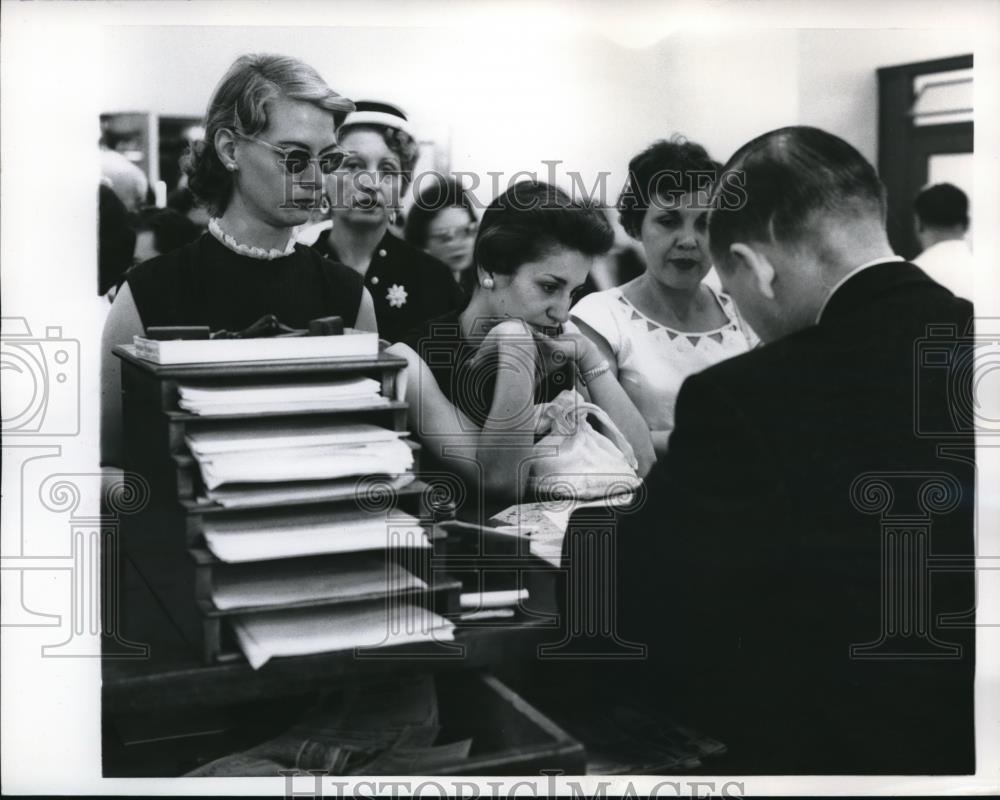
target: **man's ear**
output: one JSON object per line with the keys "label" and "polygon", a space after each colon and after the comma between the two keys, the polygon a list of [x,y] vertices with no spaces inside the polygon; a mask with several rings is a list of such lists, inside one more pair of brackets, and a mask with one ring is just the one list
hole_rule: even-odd
{"label": "man's ear", "polygon": [[739,262],[739,266],[750,269],[758,286],[759,292],[765,297],[773,300],[775,296],[773,288],[773,284],[775,277],[775,270],[766,257],[748,245],[741,243],[734,243],[730,246],[729,253],[732,258]]}
{"label": "man's ear", "polygon": [[235,138],[229,130],[223,128],[216,131],[214,139],[214,145],[218,158],[227,169],[231,169],[236,166],[235,157]]}

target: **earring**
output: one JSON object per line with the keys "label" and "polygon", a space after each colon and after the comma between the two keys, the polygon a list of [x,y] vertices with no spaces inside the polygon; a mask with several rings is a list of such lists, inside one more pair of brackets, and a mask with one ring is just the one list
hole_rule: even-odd
{"label": "earring", "polygon": [[232,162],[230,162],[226,164],[226,169],[231,172],[235,172],[238,168],[236,164]]}
{"label": "earring", "polygon": [[388,220],[389,224],[395,224],[397,216],[397,212],[395,210],[391,210],[388,216]]}
{"label": "earring", "polygon": [[494,288],[495,282],[492,277],[487,277],[482,280],[481,285],[484,289],[490,290]]}

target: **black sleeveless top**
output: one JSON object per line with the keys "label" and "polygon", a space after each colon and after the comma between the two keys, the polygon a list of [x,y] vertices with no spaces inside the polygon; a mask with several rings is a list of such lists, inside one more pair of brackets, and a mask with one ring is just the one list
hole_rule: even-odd
{"label": "black sleeveless top", "polygon": [[[480,427],[484,425],[492,406],[498,368],[495,358],[472,362],[479,349],[479,343],[465,338],[462,333],[458,310],[430,320],[403,337],[403,342],[412,348],[428,366],[442,392],[448,400]],[[574,362],[567,363],[536,381],[534,402],[539,403],[552,401],[563,389],[573,389],[576,385],[576,375]]]}
{"label": "black sleeveless top", "polygon": [[282,324],[304,329],[312,319],[335,315],[342,317],[346,326],[355,326],[363,289],[363,277],[349,267],[326,259],[311,248],[297,243],[290,255],[272,260],[256,259],[231,251],[208,232],[192,243],[138,265],[129,271],[126,277],[144,327],[170,325],[208,325],[212,331],[223,329],[234,331],[243,330],[265,315],[274,313]]}

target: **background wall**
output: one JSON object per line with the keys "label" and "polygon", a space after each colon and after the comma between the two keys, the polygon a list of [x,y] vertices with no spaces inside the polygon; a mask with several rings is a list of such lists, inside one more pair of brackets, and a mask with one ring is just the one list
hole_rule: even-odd
{"label": "background wall", "polygon": [[874,164],[877,159],[878,92],[876,68],[972,53],[974,42],[971,30],[896,30],[805,30],[797,32],[797,63],[799,80],[798,111],[800,123],[824,128],[850,141]]}
{"label": "background wall", "polygon": [[453,168],[482,175],[481,199],[487,201],[495,193],[487,172],[547,171],[545,160],[559,160],[558,173],[581,171],[589,188],[601,171],[612,173],[607,185],[620,188],[628,158],[652,140],[678,132],[705,144],[715,157],[724,160],[745,140],[774,127],[797,123],[818,125],[846,138],[873,162],[877,152],[877,67],[971,52],[974,45],[971,30],[756,29],[739,32],[675,32],[646,47],[631,48],[592,33],[548,31],[473,35],[450,28],[326,28],[151,26],[105,28],[99,100],[104,111],[146,110],[173,115],[202,115],[214,84],[237,55],[251,51],[289,52],[314,65],[337,91],[355,98],[389,98],[406,108],[420,134],[449,148]]}

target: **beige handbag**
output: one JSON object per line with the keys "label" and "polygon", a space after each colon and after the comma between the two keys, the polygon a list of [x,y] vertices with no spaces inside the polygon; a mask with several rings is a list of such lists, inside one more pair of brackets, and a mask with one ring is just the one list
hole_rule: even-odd
{"label": "beige handbag", "polygon": [[[636,473],[638,464],[631,446],[605,411],[595,404],[588,402],[575,390],[563,390],[553,401],[536,406],[535,434],[542,437],[534,447],[528,488],[541,499],[576,500],[599,499],[635,489],[641,482]],[[592,424],[591,420],[601,429],[599,433]]]}

